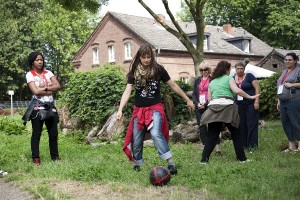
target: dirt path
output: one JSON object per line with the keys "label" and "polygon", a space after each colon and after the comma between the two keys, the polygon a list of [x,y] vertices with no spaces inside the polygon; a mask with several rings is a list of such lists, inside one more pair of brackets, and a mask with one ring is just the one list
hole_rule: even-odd
{"label": "dirt path", "polygon": [[23,190],[15,186],[10,183],[4,181],[3,178],[0,177],[0,200],[32,200],[34,199],[32,195],[26,191]]}

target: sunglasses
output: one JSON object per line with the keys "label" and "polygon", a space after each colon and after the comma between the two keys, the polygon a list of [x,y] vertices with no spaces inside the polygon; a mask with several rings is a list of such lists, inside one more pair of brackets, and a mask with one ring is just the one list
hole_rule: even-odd
{"label": "sunglasses", "polygon": [[200,72],[207,71],[209,70],[207,69],[200,69]]}

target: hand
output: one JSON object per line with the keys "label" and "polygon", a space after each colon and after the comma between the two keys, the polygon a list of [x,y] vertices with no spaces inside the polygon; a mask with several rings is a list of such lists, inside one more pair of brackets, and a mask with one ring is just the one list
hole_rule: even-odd
{"label": "hand", "polygon": [[195,106],[193,102],[189,99],[187,102],[187,106],[193,111],[195,110]]}
{"label": "hand", "polygon": [[199,110],[200,109],[204,109],[205,107],[205,105],[200,103],[198,105]]}
{"label": "hand", "polygon": [[255,99],[261,95],[259,94],[255,94],[257,95],[250,96],[250,99]]}
{"label": "hand", "polygon": [[293,86],[293,84],[288,82],[284,83],[284,86],[287,88],[289,88]]}
{"label": "hand", "polygon": [[118,111],[116,115],[117,120],[120,120],[122,117],[122,111]]}
{"label": "hand", "polygon": [[255,101],[254,104],[254,108],[255,110],[259,110],[259,102]]}

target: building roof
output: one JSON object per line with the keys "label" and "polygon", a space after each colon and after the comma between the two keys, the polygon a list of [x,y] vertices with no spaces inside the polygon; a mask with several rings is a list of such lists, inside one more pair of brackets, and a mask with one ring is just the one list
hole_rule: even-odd
{"label": "building roof", "polygon": [[[240,27],[232,27],[232,34],[230,35],[223,31],[223,27],[219,26],[206,25],[205,30],[206,33],[210,33],[209,46],[209,50],[204,50],[205,53],[231,54],[244,55],[250,55],[265,56],[272,51],[272,48],[264,42],[254,36],[242,28]],[[173,35],[166,30],[159,23],[155,23],[155,19],[113,12],[109,12],[105,15],[110,15],[117,20],[122,24],[132,31],[141,38],[155,47],[164,50],[187,51],[184,45]],[[228,42],[227,43],[226,39],[236,38],[234,37],[252,38],[251,43],[251,53],[246,53],[241,50]],[[196,27],[194,22],[179,22],[180,25],[185,33],[191,34],[196,32]],[[165,23],[174,29],[174,26],[170,20],[165,20]]]}
{"label": "building roof", "polygon": [[[300,50],[293,50],[277,49],[273,49],[270,53],[263,58],[257,65],[261,67],[262,66],[269,60],[271,56],[275,54],[276,55],[282,59],[283,61],[284,59],[286,54],[292,52],[294,52],[299,58],[300,52]],[[300,61],[297,62],[300,63]]]}

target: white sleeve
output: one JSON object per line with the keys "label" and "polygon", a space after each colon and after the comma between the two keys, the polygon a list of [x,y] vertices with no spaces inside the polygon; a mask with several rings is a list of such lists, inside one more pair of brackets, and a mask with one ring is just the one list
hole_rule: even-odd
{"label": "white sleeve", "polygon": [[31,82],[35,82],[34,76],[33,76],[31,72],[27,72],[26,77],[26,81],[27,83]]}
{"label": "white sleeve", "polygon": [[47,70],[47,79],[49,79],[50,80],[54,75],[51,71]]}

